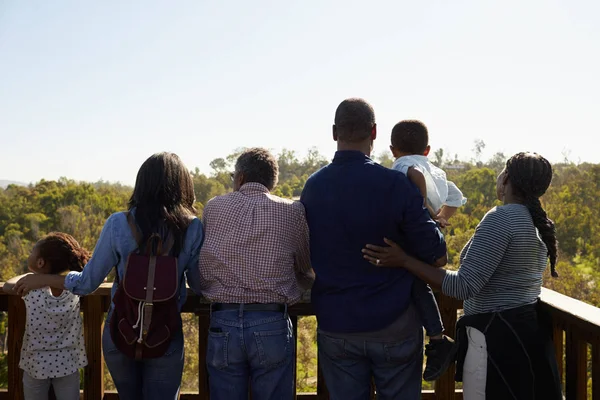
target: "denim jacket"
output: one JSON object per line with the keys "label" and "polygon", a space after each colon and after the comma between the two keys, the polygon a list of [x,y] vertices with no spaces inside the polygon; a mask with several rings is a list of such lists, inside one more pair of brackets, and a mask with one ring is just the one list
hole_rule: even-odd
{"label": "denim jacket", "polygon": [[[132,234],[126,218],[125,213],[119,212],[112,215],[107,219],[95,248],[93,255],[84,268],[82,272],[70,272],[65,279],[65,288],[78,295],[86,295],[97,289],[115,266],[119,277],[123,277],[128,256],[132,252],[137,249],[137,244]],[[202,222],[195,217],[187,229],[183,247],[178,257],[178,262],[180,289],[178,305],[180,310],[186,300],[187,295],[186,280],[189,285],[196,293],[200,293],[199,253],[204,238]],[[114,295],[118,284],[114,281],[111,292],[111,300]],[[113,308],[112,303],[108,315],[109,317]]]}

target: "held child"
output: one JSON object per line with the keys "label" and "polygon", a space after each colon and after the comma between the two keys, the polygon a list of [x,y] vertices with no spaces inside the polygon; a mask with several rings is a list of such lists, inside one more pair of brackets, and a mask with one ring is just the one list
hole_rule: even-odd
{"label": "held child", "polygon": [[[23,299],[26,305],[26,328],[22,347],[19,367],[23,370],[23,387],[25,400],[48,400],[49,385],[53,386],[57,400],[78,400],[80,384],[79,369],[87,365],[80,311],[79,297],[67,291],[46,288],[31,290]],[[89,258],[89,253],[79,245],[73,237],[64,233],[51,233],[35,244],[28,261],[29,270],[35,274],[60,274],[70,271],[81,271]],[[19,276],[8,281],[4,286],[4,292],[13,293],[14,284],[23,276]]]}
{"label": "held child", "polygon": [[[424,203],[433,218],[442,228],[448,225],[448,220],[466,201],[461,192],[454,183],[447,181],[445,172],[430,163],[427,158],[430,148],[428,141],[428,131],[424,124],[419,121],[405,120],[395,125],[392,131],[390,149],[396,159],[392,168],[405,174],[419,189],[424,198]],[[426,332],[430,339],[425,351],[427,361],[423,377],[426,381],[436,380],[442,375],[454,359],[456,351],[453,340],[442,334],[444,330],[435,298],[430,287],[419,279],[415,279],[412,291],[413,302],[419,312]]]}
{"label": "held child", "polygon": [[392,168],[405,174],[419,189],[425,200],[425,204],[433,219],[437,221],[442,228],[447,227],[449,218],[456,212],[457,208],[465,204],[467,200],[455,184],[447,180],[445,172],[429,162],[427,157],[430,151],[430,147],[428,143],[428,132],[426,127],[422,122],[414,120],[404,120],[395,125],[392,131],[390,149],[396,159]]}

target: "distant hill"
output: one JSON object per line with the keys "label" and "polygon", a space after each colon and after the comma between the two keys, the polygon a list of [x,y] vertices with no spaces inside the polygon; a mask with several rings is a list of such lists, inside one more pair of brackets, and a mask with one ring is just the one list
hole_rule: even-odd
{"label": "distant hill", "polygon": [[16,181],[6,180],[0,180],[0,188],[4,189],[9,185],[13,184],[21,186],[28,186],[28,184],[26,183]]}

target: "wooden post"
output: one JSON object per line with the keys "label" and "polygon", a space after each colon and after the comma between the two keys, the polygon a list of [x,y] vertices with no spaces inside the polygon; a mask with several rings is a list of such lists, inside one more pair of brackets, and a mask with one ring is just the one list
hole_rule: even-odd
{"label": "wooden post", "polygon": [[557,361],[558,367],[561,383],[563,382],[564,374],[564,331],[562,326],[558,322],[553,322],[552,327],[553,325],[553,339],[555,355]]}
{"label": "wooden post", "polygon": [[596,337],[596,341],[592,343],[592,400],[600,400],[600,340]]}
{"label": "wooden post", "polygon": [[209,389],[208,374],[206,364],[206,357],[208,337],[208,332],[210,321],[210,316],[205,313],[197,313],[199,318],[198,329],[198,357],[199,369],[198,373],[199,379],[199,398],[202,400],[209,400],[210,396]]}
{"label": "wooden post", "polygon": [[585,400],[587,397],[587,346],[573,326],[567,326],[566,354],[566,398],[569,400]]}
{"label": "wooden post", "polygon": [[9,297],[8,304],[8,395],[8,400],[23,400],[22,375],[22,371],[19,367],[20,355],[25,329],[26,309],[25,304],[19,296],[14,295]]}
{"label": "wooden post", "polygon": [[[436,296],[438,300],[438,305],[444,326],[446,335],[454,338],[456,330],[457,318],[457,301],[436,292]],[[454,399],[455,395],[455,365],[452,363],[446,373],[441,376],[439,380],[435,382],[435,395],[437,399],[446,400]]]}
{"label": "wooden post", "polygon": [[104,313],[104,300],[102,295],[92,295],[86,297],[82,297],[84,314],[83,325],[84,323],[84,333],[88,363],[84,370],[84,387],[83,400],[102,400],[104,396],[103,375],[102,333],[103,329]]}

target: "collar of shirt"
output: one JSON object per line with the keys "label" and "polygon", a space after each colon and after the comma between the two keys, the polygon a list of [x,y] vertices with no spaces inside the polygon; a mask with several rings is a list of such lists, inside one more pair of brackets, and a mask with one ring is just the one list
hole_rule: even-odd
{"label": "collar of shirt", "polygon": [[249,194],[266,193],[270,193],[270,192],[267,187],[262,184],[255,182],[249,182],[242,185],[239,190],[242,194],[251,195]]}
{"label": "collar of shirt", "polygon": [[342,150],[340,151],[336,151],[335,155],[332,162],[337,164],[338,163],[355,162],[359,161],[360,162],[374,162],[371,158],[360,151],[352,150]]}
{"label": "collar of shirt", "polygon": [[429,164],[428,157],[423,155],[406,155],[408,156],[403,156],[396,159],[392,165],[392,169],[395,169],[396,166],[401,163],[404,164],[409,164],[413,163],[425,168],[429,171]]}

